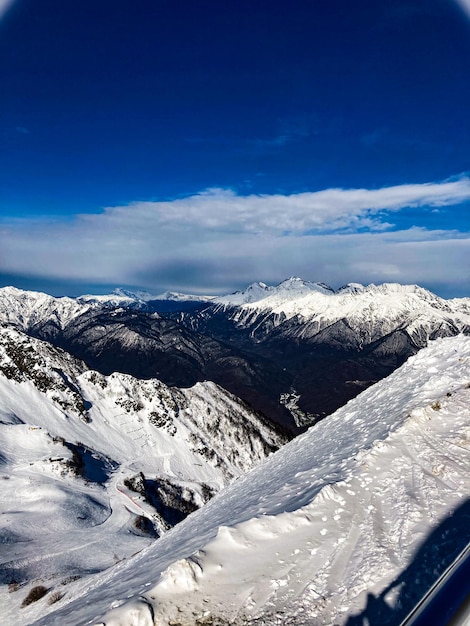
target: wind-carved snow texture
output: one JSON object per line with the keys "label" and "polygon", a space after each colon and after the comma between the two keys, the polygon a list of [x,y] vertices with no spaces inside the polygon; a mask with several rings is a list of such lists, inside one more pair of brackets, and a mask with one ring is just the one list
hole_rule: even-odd
{"label": "wind-carved snow texture", "polygon": [[434,341],[395,372],[281,449],[141,553],[84,583],[75,582],[68,599],[76,599],[36,622],[35,626],[73,624],[185,626],[200,624],[320,625],[397,624],[467,542],[470,514],[470,338],[461,336]]}
{"label": "wind-carved snow texture", "polygon": [[[36,615],[53,609],[53,603],[67,600],[69,586],[76,579],[83,580],[135,554],[210,499],[214,494],[282,445],[286,441],[240,401],[212,383],[200,383],[189,389],[171,389],[156,379],[141,381],[128,375],[114,374],[108,377],[87,369],[84,364],[59,349],[9,328],[0,328],[0,560],[0,593],[2,624],[29,624]],[[20,608],[30,591],[42,585],[49,591],[42,600]]]}

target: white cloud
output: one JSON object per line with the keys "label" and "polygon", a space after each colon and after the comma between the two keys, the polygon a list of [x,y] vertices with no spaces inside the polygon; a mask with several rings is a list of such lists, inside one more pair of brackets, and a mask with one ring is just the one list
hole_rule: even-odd
{"label": "white cloud", "polygon": [[360,189],[332,189],[288,195],[260,195],[238,196],[230,190],[212,189],[191,197],[165,202],[143,202],[125,206],[106,209],[104,216],[82,216],[86,220],[104,223],[120,228],[122,224],[146,231],[151,225],[178,231],[193,227],[203,230],[270,234],[276,236],[287,233],[298,234],[315,231],[322,232],[343,229],[354,229],[363,228],[383,230],[387,225],[375,216],[385,211],[398,211],[406,207],[437,207],[455,204],[470,199],[470,179],[463,178],[452,182],[393,186],[376,190]]}
{"label": "white cloud", "polygon": [[277,281],[292,274],[337,285],[349,281],[365,282],[390,280],[441,285],[462,285],[462,270],[470,257],[470,238],[458,232],[412,228],[395,231],[388,230],[387,216],[406,207],[433,208],[457,204],[470,199],[470,179],[463,178],[452,182],[397,186],[375,190],[359,189],[333,189],[287,196],[238,196],[231,191],[214,189],[187,198],[164,202],[143,202],[105,209],[104,213],[80,215],[73,222],[61,223],[13,222],[0,229],[0,269],[3,273],[98,283],[131,284],[157,288],[189,290],[226,291],[255,280]]}

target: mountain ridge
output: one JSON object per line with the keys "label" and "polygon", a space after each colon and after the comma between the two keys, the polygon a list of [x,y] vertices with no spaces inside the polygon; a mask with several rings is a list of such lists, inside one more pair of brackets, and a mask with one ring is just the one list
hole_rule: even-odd
{"label": "mountain ridge", "polygon": [[127,374],[115,373],[107,377],[87,368],[85,364],[51,344],[28,336],[12,328],[0,328],[0,476],[2,480],[0,532],[0,591],[10,584],[22,592],[5,597],[5,623],[20,623],[18,597],[40,577],[60,595],[66,592],[60,582],[102,570],[140,550],[206,502],[219,490],[285,443],[286,438],[278,434],[269,423],[235,397],[211,382],[199,383],[188,389],[170,388],[155,379],[141,381]]}
{"label": "mountain ridge", "polygon": [[391,375],[282,448],[151,547],[120,568],[110,570],[87,589],[77,584],[74,601],[47,617],[34,622],[34,626],[54,626],[72,618],[76,624],[93,623],[115,626],[137,620],[139,624],[203,623],[260,624],[352,624],[368,618],[385,626],[399,623],[465,542],[470,512],[465,496],[469,489],[469,384],[470,338],[461,336],[434,341]]}
{"label": "mountain ridge", "polygon": [[55,299],[45,295],[0,290],[0,321],[52,342],[87,362],[89,366],[106,374],[118,370],[142,378],[157,377],[167,384],[185,387],[206,379],[214,381],[251,404],[275,422],[296,432],[332,412],[367,386],[387,375],[433,338],[470,332],[470,299],[445,300],[418,286],[393,283],[364,286],[352,283],[335,292],[323,284],[307,282],[292,276],[274,288],[260,282],[235,296],[243,304],[235,305],[229,300],[205,302],[162,300],[155,311],[155,301],[127,305],[66,299]]}

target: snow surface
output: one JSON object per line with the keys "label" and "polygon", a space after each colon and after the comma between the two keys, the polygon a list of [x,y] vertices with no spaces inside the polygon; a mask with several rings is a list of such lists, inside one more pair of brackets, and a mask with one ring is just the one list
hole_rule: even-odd
{"label": "snow surface", "polygon": [[[326,625],[361,624],[360,612],[374,603],[380,604],[383,618],[373,623],[398,623],[396,610],[403,607],[408,572],[431,534],[444,526],[447,519],[459,520],[470,490],[470,338],[461,336],[434,341],[387,378],[372,387],[269,458],[139,554],[97,576],[70,584],[70,591],[51,614],[40,617],[46,606],[42,600],[32,606],[38,618],[34,626],[97,624],[109,626],[191,625],[202,624]],[[433,559],[426,571],[431,572],[443,554],[431,551]],[[412,586],[418,594],[424,582],[415,577]],[[468,517],[462,533],[468,541]],[[447,530],[442,536],[456,537]]]}
{"label": "snow surface", "polygon": [[100,303],[86,302],[67,297],[55,298],[45,293],[21,290],[14,287],[0,288],[0,317],[2,322],[23,330],[32,327],[36,324],[48,320],[55,322],[59,328],[64,328],[67,322],[89,310]]}
{"label": "snow surface", "polygon": [[240,306],[246,304],[258,304],[262,307],[268,307],[273,306],[265,302],[284,302],[310,295],[313,293],[320,293],[327,294],[333,292],[331,288],[321,283],[316,283],[305,281],[298,277],[290,277],[276,286],[268,286],[262,282],[257,282],[250,285],[244,290],[220,297],[214,299],[214,303],[230,306]]}
{"label": "snow surface", "polygon": [[[106,376],[87,370],[84,364],[49,344],[29,337],[13,329],[0,328],[0,610],[2,625],[29,624],[37,613],[37,603],[21,609],[21,603],[31,588],[43,584],[51,591],[40,603],[43,614],[54,607],[47,603],[59,595],[68,596],[68,588],[75,578],[85,579],[129,557],[155,540],[136,523],[146,518],[160,535],[173,524],[157,512],[143,496],[130,488],[125,482],[142,473],[148,479],[175,487],[194,509],[203,505],[210,496],[244,473],[285,441],[236,398],[213,383],[200,383],[189,389],[169,388],[156,379],[141,381],[123,373]],[[73,453],[77,446],[85,459],[85,472],[81,473]]]}
{"label": "snow surface", "polygon": [[88,295],[80,296],[77,300],[81,302],[94,302],[104,304],[108,306],[121,306],[141,304],[157,300],[166,300],[186,302],[211,302],[216,296],[195,295],[169,291],[156,295],[150,293],[145,291],[136,291],[136,292],[118,288],[112,294],[102,295]]}

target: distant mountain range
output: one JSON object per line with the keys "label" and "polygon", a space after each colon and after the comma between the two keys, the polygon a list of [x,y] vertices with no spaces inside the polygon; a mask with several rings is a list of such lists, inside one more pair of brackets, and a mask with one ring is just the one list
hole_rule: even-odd
{"label": "distant mountain range", "polygon": [[60,298],[9,288],[0,289],[0,320],[35,337],[47,340],[73,354],[105,375],[118,371],[142,378],[158,378],[168,385],[187,387],[204,380],[211,380],[243,399],[270,419],[295,433],[331,413],[368,386],[388,375],[431,339],[470,332],[470,298],[445,300],[418,286],[393,284],[369,285],[349,284],[336,291],[321,283],[312,283],[293,277],[274,287],[255,282],[242,292],[216,298],[167,293],[158,298],[125,292],[100,297]]}

